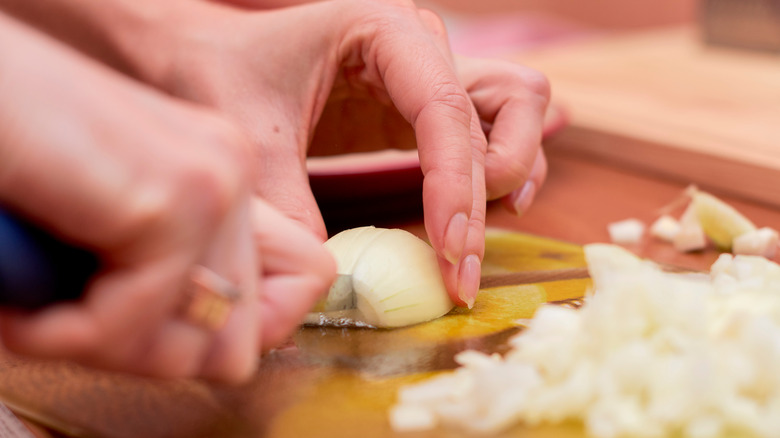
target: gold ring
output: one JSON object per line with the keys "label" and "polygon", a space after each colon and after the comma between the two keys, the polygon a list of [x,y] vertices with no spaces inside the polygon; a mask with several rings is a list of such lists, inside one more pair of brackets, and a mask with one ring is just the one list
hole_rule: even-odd
{"label": "gold ring", "polygon": [[182,308],[183,317],[188,321],[196,325],[212,331],[218,331],[225,325],[235,302],[240,299],[240,292],[237,287],[211,270],[197,264],[190,272],[190,282],[186,292],[185,302]]}

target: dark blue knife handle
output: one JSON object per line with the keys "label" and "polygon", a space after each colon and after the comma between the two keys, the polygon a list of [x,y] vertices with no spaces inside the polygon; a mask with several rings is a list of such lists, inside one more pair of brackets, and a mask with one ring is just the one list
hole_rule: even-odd
{"label": "dark blue knife handle", "polygon": [[0,305],[21,308],[32,309],[59,302],[76,300],[80,298],[87,283],[99,268],[99,259],[89,251],[66,244],[40,228],[0,208]]}

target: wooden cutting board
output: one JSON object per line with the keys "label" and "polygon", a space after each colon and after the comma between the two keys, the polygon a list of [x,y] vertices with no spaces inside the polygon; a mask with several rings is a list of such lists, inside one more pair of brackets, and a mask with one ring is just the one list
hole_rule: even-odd
{"label": "wooden cutting board", "polygon": [[549,148],[576,154],[584,154],[634,170],[642,170],[674,179],[683,183],[696,183],[704,187],[777,207],[780,203],[780,56],[776,55],[705,46],[694,28],[676,28],[596,38],[520,56],[516,60],[544,72],[550,79],[554,98],[570,110],[571,127],[545,144]]}
{"label": "wooden cutting board", "polygon": [[[403,329],[385,330],[305,328],[298,331],[289,345],[264,356],[255,379],[243,387],[227,387],[189,380],[163,381],[89,370],[69,363],[37,362],[6,356],[0,360],[0,399],[15,411],[68,435],[88,437],[257,437],[280,438],[327,437],[466,437],[460,431],[442,430],[410,434],[394,434],[386,417],[399,387],[454,368],[453,354],[468,349],[499,353],[505,349],[505,341],[519,331],[515,320],[531,317],[536,308],[545,301],[575,306],[589,285],[581,246],[524,234],[493,230],[488,233],[481,294],[473,310],[457,309],[439,320]],[[501,436],[547,437],[584,436],[581,426],[572,425],[529,430],[520,426]]]}

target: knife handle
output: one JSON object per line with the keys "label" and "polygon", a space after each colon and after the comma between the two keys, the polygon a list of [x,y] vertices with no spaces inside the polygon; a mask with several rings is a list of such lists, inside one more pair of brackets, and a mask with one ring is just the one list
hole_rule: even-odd
{"label": "knife handle", "polygon": [[32,309],[59,302],[77,300],[82,296],[86,284],[99,268],[98,258],[90,252],[65,243],[38,227],[0,208],[0,305],[21,308]]}

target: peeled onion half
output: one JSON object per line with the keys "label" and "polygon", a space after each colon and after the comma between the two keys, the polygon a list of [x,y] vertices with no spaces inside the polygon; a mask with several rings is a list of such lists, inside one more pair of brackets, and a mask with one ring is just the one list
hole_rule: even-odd
{"label": "peeled onion half", "polygon": [[323,313],[353,309],[352,318],[376,327],[390,328],[411,325],[435,319],[449,312],[454,306],[446,291],[434,250],[425,242],[405,230],[362,227],[346,230],[336,235],[323,244],[332,252],[336,260],[340,277],[331,289],[324,304]]}

